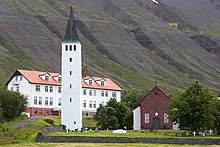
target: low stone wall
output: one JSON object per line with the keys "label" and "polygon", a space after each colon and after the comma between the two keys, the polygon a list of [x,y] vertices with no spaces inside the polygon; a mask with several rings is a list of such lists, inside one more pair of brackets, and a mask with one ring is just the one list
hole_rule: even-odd
{"label": "low stone wall", "polygon": [[41,130],[42,135],[44,135],[51,132],[62,132],[64,130],[64,126],[60,125],[58,126],[50,126],[45,128]]}
{"label": "low stone wall", "polygon": [[85,142],[90,143],[88,142],[97,143],[148,143],[167,144],[186,144],[197,145],[195,144],[204,145],[220,145],[220,139],[198,139],[194,138],[190,139],[182,138],[137,138],[119,137],[95,137],[77,136],[45,136],[41,133],[38,133],[36,142],[54,142],[58,143],[69,142]]}
{"label": "low stone wall", "polygon": [[44,135],[50,132],[58,132],[63,131],[63,126],[52,126],[44,129],[40,132],[38,133],[36,138],[36,142],[54,142],[58,143],[71,142],[81,142],[90,143],[88,142],[97,143],[148,143],[167,144],[179,144],[204,145],[220,145],[220,139],[204,138],[138,138],[118,137],[99,137],[79,136],[46,136]]}

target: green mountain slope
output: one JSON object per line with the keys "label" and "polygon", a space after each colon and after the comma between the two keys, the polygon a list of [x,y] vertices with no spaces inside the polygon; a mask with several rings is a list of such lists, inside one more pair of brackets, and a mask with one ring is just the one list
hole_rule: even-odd
{"label": "green mountain slope", "polygon": [[70,6],[71,4],[74,10],[79,37],[82,44],[83,54],[83,61],[86,66],[89,75],[97,75],[111,78],[123,88],[136,88],[141,89],[152,88],[156,79],[160,85],[166,91],[174,91],[182,88],[186,86],[194,80],[199,80],[216,91],[220,89],[220,21],[219,4],[218,0],[202,0],[198,1],[190,0],[185,1],[173,0],[158,0],[158,4],[148,0],[66,0],[62,1],[44,0],[1,0],[0,5],[0,69],[2,84],[17,68],[27,69],[31,69],[60,72],[60,57],[61,53],[60,44],[64,35]]}

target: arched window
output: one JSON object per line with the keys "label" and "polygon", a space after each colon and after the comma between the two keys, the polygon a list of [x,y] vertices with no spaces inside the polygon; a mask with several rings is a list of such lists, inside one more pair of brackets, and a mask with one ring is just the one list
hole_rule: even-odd
{"label": "arched window", "polygon": [[72,51],[72,45],[70,45],[70,51]]}
{"label": "arched window", "polygon": [[65,46],[66,51],[68,51],[68,45]]}
{"label": "arched window", "polygon": [[76,45],[74,45],[74,51],[76,51]]}

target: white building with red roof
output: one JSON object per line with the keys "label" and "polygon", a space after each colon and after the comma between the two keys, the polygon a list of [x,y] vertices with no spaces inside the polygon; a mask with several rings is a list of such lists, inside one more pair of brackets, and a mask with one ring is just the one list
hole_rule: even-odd
{"label": "white building with red roof", "polygon": [[28,101],[28,106],[26,112],[32,116],[59,115],[61,115],[61,123],[71,130],[80,129],[82,126],[82,115],[90,116],[95,113],[100,104],[104,105],[108,102],[110,98],[114,98],[118,101],[122,100],[121,99],[121,93],[122,89],[117,85],[109,78],[93,77],[89,76],[85,77],[82,77],[82,66],[81,49],[81,45],[78,38],[73,12],[71,6],[71,9],[64,39],[61,44],[62,44],[62,73],[56,73],[36,71],[24,70],[16,70],[12,76],[7,83],[7,89],[19,92],[27,97]]}
{"label": "white building with red roof", "polygon": [[[28,103],[27,112],[31,116],[60,115],[62,103],[61,102],[61,85],[62,77],[60,73],[55,73],[38,71],[24,70],[17,70],[12,76],[7,83],[8,90],[13,90],[25,95],[28,99]],[[82,98],[81,102],[82,106],[82,115],[90,116],[93,115],[96,110],[100,104],[105,105],[110,98],[116,98],[119,102],[121,99],[121,93],[122,89],[109,78],[93,77],[88,76],[82,78]]]}

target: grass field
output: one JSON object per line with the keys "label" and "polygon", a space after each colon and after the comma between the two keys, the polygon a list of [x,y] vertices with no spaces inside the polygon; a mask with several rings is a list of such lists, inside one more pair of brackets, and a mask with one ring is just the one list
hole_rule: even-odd
{"label": "grass field", "polygon": [[[44,146],[51,147],[55,147],[53,146],[60,147],[62,146],[67,147],[117,147],[121,146],[130,147],[140,147],[138,146],[145,147],[174,147],[178,146],[183,147],[198,147],[202,145],[172,145],[158,144],[136,143],[113,143],[109,144],[105,143],[35,143],[36,134],[43,128],[50,125],[44,121],[45,118],[54,120],[56,125],[60,125],[60,117],[50,116],[46,116],[48,117],[43,117],[35,121],[30,123],[24,127],[8,127],[8,130],[4,133],[2,129],[10,124],[19,120],[21,120],[21,118],[16,119],[11,122],[3,124],[0,127],[0,146],[14,146],[21,147],[25,146],[30,147]],[[148,132],[150,131],[129,131],[125,134],[113,134],[112,131],[101,131],[97,132],[93,131],[85,132],[75,132],[63,133],[59,132],[48,134],[49,135],[56,135],[60,136],[64,135],[85,136],[111,136],[122,137],[120,136],[127,137],[151,137],[160,138],[175,137],[175,131],[163,130],[159,130],[161,131]],[[92,118],[84,118],[84,121],[88,120],[92,122]],[[91,125],[87,122],[84,122],[84,125]],[[214,145],[215,146],[206,146],[209,147],[218,147]]]}

